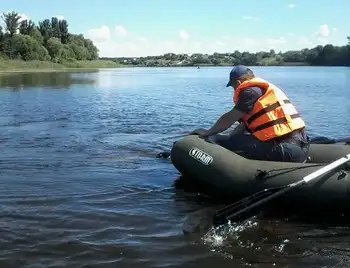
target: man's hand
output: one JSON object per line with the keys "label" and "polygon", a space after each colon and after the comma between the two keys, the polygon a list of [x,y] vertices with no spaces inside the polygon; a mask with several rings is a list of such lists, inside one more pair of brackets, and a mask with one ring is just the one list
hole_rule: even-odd
{"label": "man's hand", "polygon": [[206,137],[210,136],[215,135],[226,130],[227,129],[234,123],[240,119],[244,116],[244,112],[234,108],[232,108],[232,109],[221,116],[217,121],[209,130],[202,128],[197,129],[190,133],[191,134],[197,134],[201,137]]}
{"label": "man's hand", "polygon": [[207,129],[201,128],[199,128],[195,130],[190,133],[190,135],[196,135],[196,134],[203,138],[209,136],[209,131]]}
{"label": "man's hand", "polygon": [[237,121],[240,119],[244,116],[244,113],[234,107],[229,111],[222,115],[212,127],[208,130],[209,134],[207,134],[208,136],[215,135],[222,132],[226,130]]}

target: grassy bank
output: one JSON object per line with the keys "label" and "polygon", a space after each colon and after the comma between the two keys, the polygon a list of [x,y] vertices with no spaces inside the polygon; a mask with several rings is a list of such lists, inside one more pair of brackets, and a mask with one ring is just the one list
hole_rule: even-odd
{"label": "grassy bank", "polygon": [[[56,63],[49,61],[34,61],[12,60],[6,60],[0,59],[0,73],[19,72],[43,72],[82,71],[92,71],[103,68],[109,68],[132,67],[190,67],[187,65],[172,64],[172,62],[162,65],[152,65],[142,64],[134,65],[128,64],[124,65],[111,60],[78,61],[61,63]],[[283,63],[276,64],[275,62],[265,61],[258,65],[265,66],[304,66],[309,64],[303,62]],[[216,65],[212,64],[200,64],[192,66],[196,67],[198,66],[203,67],[228,66],[232,66],[232,64],[222,64],[224,63]]]}
{"label": "grassy bank", "polygon": [[4,60],[0,59],[0,72],[4,73],[5,72],[44,72],[67,71],[74,71],[95,70],[101,68],[114,68],[123,67],[123,66],[115,62],[107,60],[79,61],[70,62],[62,63],[56,63],[48,61],[34,61],[12,60]]}
{"label": "grassy bank", "polygon": [[[136,64],[126,64],[121,66],[130,68],[137,67],[141,67],[145,68],[149,67],[154,68],[177,67],[181,68],[182,67],[190,67],[194,68],[201,67],[233,67],[234,64],[230,63],[212,64],[202,64],[188,65],[174,64],[170,63],[165,65],[159,64],[140,64],[134,65]],[[260,62],[256,64],[249,64],[246,66],[252,66],[273,67],[294,66],[311,66],[311,65],[305,62],[291,62],[274,64],[272,63],[267,64],[261,63]]]}

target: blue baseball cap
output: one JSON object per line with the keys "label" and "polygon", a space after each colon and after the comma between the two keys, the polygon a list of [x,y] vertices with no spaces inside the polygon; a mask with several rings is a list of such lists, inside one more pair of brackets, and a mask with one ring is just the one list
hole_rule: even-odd
{"label": "blue baseball cap", "polygon": [[254,74],[253,73],[249,68],[243,65],[236,65],[231,71],[229,77],[229,81],[226,86],[227,87],[235,85],[240,76],[250,73]]}

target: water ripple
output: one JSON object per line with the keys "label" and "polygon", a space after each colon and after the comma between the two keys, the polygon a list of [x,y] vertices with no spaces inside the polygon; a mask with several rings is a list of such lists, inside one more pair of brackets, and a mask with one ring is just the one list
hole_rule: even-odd
{"label": "water ripple", "polygon": [[[156,154],[170,149],[174,141],[195,128],[209,126],[223,112],[231,108],[232,92],[224,87],[229,67],[217,68],[137,68],[110,70],[86,74],[61,75],[59,79],[53,75],[37,74],[25,75],[26,81],[33,81],[14,90],[0,89],[0,267],[85,267],[276,267],[345,267],[349,265],[350,251],[348,243],[350,233],[348,227],[295,222],[288,219],[272,219],[256,218],[242,226],[229,225],[218,229],[211,228],[210,212],[198,217],[202,209],[210,209],[213,205],[211,199],[193,188],[189,190],[176,183],[179,175],[170,162],[157,159]],[[332,69],[332,79],[323,79],[326,73],[316,68],[270,68],[256,67],[256,72],[282,86],[297,105],[311,132],[332,137],[348,135],[342,131],[350,128],[348,117],[349,106],[337,104],[347,97],[338,93],[348,94],[346,81],[342,78],[350,75],[349,70],[344,68]],[[11,87],[15,87],[15,81],[23,81],[19,74],[16,79],[11,78]],[[330,117],[326,119],[319,119],[326,112]],[[338,105],[336,109],[328,109],[329,105]],[[35,86],[35,81],[46,81]],[[336,87],[337,94],[331,94]]]}

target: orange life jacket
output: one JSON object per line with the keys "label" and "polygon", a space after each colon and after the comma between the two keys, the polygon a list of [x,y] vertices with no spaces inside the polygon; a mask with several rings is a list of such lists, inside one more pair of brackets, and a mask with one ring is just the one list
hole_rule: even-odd
{"label": "orange life jacket", "polygon": [[245,115],[242,119],[248,130],[256,137],[260,140],[265,141],[279,137],[290,133],[295,130],[304,128],[305,124],[295,108],[281,89],[274,85],[260,78],[254,78],[244,82],[238,86],[235,90],[233,99],[234,103],[237,103],[239,95],[242,91],[249,87],[258,87],[263,90],[263,94],[255,103],[250,113]]}

